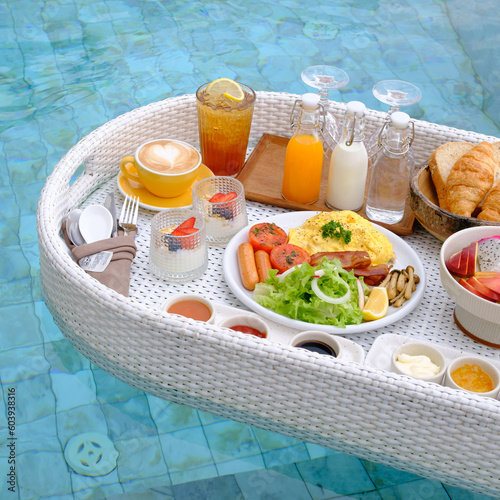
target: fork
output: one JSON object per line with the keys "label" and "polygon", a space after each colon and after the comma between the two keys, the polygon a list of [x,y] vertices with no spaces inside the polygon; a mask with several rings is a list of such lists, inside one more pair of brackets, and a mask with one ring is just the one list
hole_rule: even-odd
{"label": "fork", "polygon": [[139,203],[139,196],[130,197],[126,196],[120,215],[119,222],[124,231],[124,235],[127,235],[129,231],[137,230],[137,223]]}

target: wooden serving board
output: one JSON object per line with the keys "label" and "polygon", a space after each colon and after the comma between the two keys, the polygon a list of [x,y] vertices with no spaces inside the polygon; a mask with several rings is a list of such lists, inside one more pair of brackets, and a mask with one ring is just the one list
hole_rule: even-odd
{"label": "wooden serving board", "polygon": [[[264,134],[244,165],[237,177],[244,186],[246,199],[280,207],[298,210],[308,210],[331,211],[325,203],[328,174],[328,158],[324,160],[320,193],[318,201],[312,204],[304,204],[287,201],[281,195],[281,190],[286,149],[289,138],[268,134]],[[399,235],[410,235],[414,232],[415,218],[407,200],[403,219],[399,223],[391,225],[376,223]],[[365,218],[367,217],[363,206],[358,213]],[[369,183],[369,171],[365,195],[365,204]]]}

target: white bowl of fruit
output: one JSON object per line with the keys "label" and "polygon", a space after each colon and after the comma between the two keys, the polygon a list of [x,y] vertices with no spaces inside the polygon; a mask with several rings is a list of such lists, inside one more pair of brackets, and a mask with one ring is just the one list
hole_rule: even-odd
{"label": "white bowl of fruit", "polygon": [[496,348],[500,348],[500,227],[484,227],[468,228],[455,233],[444,242],[440,254],[440,277],[445,290],[456,303],[454,318],[457,325],[466,335],[483,344]]}

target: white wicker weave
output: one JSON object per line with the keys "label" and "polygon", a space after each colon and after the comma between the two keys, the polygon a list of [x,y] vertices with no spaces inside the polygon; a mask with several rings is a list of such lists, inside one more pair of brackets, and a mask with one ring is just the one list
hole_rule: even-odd
{"label": "white wicker weave", "polygon": [[[139,250],[132,267],[131,296],[127,299],[90,278],[69,256],[59,235],[61,220],[74,206],[103,201],[107,192],[115,190],[120,158],[148,139],[174,137],[198,144],[195,97],[186,95],[145,106],[112,120],[81,140],[61,160],[48,179],[39,201],[38,224],[42,285],[47,305],[61,330],[81,353],[112,375],[151,394],[234,419],[465,488],[496,496],[500,493],[500,402],[434,385],[366,366],[304,353],[284,345],[229,332],[212,325],[174,318],[158,309],[167,296],[184,291],[204,294],[225,305],[244,308],[227,288],[221,274],[222,248],[210,248],[209,268],[203,277],[185,285],[168,284],[155,278],[147,269],[150,221],[154,213],[142,209],[137,240]],[[461,334],[452,321],[453,305],[440,284],[438,273],[439,242],[419,228],[414,235],[405,238],[418,252],[428,271],[428,286],[421,305],[406,318],[383,330],[348,337],[363,346],[366,353],[379,333],[402,333],[494,358],[498,353],[472,342]],[[289,114],[297,95],[258,92],[250,140],[254,146],[264,132],[289,136]],[[435,147],[450,140],[476,141],[497,139],[417,120],[414,150],[417,162],[423,162]],[[250,202],[248,206],[250,224],[286,210]],[[367,111],[367,133],[379,126],[384,113]],[[331,108],[340,120],[345,106],[333,102]],[[85,171],[72,183],[71,178],[82,163]]]}

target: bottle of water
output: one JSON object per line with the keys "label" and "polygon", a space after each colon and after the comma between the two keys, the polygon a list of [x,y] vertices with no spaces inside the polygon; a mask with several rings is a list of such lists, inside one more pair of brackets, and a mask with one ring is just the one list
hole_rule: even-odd
{"label": "bottle of water", "polygon": [[410,148],[414,138],[414,132],[413,125],[408,114],[399,111],[392,113],[390,121],[387,125],[387,133],[382,129],[379,138],[382,146],[373,161],[367,201],[365,209],[366,215],[372,220],[389,224],[394,224],[403,219],[408,191],[410,174],[413,170],[414,166],[413,156]]}

